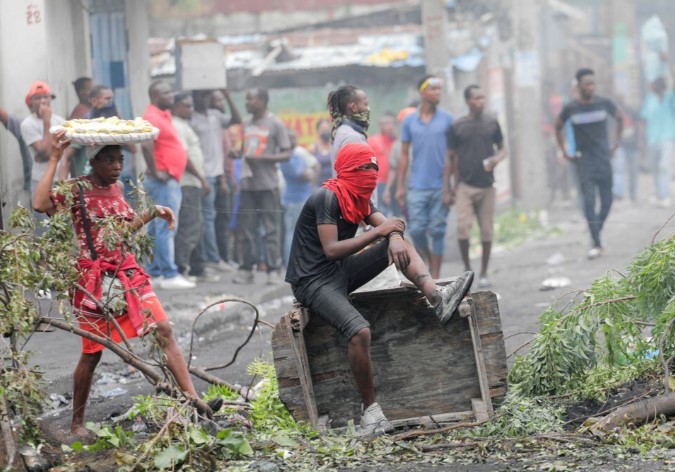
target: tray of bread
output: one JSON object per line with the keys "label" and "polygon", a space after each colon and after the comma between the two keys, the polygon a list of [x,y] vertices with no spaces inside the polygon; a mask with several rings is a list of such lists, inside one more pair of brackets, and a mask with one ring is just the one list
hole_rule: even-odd
{"label": "tray of bread", "polygon": [[73,142],[84,145],[95,145],[118,144],[135,143],[154,140],[159,133],[159,129],[153,126],[147,121],[139,117],[132,120],[126,120],[115,117],[108,118],[84,119],[73,119],[64,122],[60,125],[49,128],[52,134],[62,130],[66,131],[66,137]]}

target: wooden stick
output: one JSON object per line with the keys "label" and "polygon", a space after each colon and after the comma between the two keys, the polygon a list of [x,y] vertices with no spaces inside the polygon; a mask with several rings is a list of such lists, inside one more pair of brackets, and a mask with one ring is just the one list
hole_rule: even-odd
{"label": "wooden stick", "polygon": [[145,449],[145,451],[139,458],[133,466],[132,471],[138,470],[139,465],[143,463],[148,456],[154,449],[154,447],[159,440],[167,430],[171,423],[173,423],[177,418],[179,414],[177,413],[166,421],[155,437],[150,441]]}
{"label": "wooden stick", "polygon": [[7,461],[6,466],[11,467],[14,461],[16,450],[16,444],[12,428],[9,414],[10,414],[6,399],[3,395],[0,399],[0,431],[2,434]]}
{"label": "wooden stick", "polygon": [[451,425],[441,428],[430,430],[419,430],[411,431],[394,436],[395,441],[401,440],[405,440],[421,436],[438,434],[443,433],[457,429],[464,428],[474,427],[479,426],[487,422],[487,420],[482,421],[470,422],[464,422]]}
{"label": "wooden stick", "polygon": [[101,344],[119,357],[126,363],[133,366],[143,373],[151,384],[177,398],[184,397],[197,409],[200,414],[208,417],[212,416],[212,411],[208,405],[202,400],[187,393],[174,386],[164,382],[162,378],[155,370],[148,366],[137,356],[125,350],[120,347],[110,339],[95,335],[72,325],[64,321],[52,318],[39,317],[39,321],[44,322],[63,330],[77,335]]}

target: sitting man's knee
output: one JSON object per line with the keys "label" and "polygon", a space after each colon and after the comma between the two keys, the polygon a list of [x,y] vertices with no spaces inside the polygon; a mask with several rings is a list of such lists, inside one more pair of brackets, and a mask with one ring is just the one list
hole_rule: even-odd
{"label": "sitting man's knee", "polygon": [[371,333],[370,329],[366,327],[361,329],[355,334],[350,338],[350,343],[357,345],[369,345],[371,338]]}

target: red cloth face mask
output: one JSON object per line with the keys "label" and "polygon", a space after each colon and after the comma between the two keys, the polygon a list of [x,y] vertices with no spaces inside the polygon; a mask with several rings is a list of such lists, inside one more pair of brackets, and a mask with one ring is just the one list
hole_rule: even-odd
{"label": "red cloth face mask", "polygon": [[340,149],[336,158],[335,167],[337,178],[328,180],[322,185],[326,188],[331,190],[336,194],[343,218],[353,224],[358,224],[370,215],[370,199],[377,185],[377,169],[360,169],[359,167],[369,164],[377,164],[375,153],[367,144],[354,143],[347,145]]}

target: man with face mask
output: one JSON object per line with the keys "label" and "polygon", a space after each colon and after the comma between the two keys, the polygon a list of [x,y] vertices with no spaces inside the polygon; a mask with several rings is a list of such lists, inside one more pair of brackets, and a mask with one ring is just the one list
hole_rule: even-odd
{"label": "man with face mask", "polygon": [[368,97],[364,91],[353,85],[344,85],[329,93],[327,100],[328,110],[332,119],[332,143],[331,168],[333,167],[339,150],[344,146],[351,143],[367,144],[367,131],[369,127],[370,113]]}
{"label": "man with face mask", "polygon": [[[473,273],[467,272],[445,287],[438,287],[430,276],[427,268],[411,244],[403,238],[405,223],[397,218],[387,219],[370,201],[377,184],[378,163],[374,152],[367,144],[351,143],[341,148],[336,159],[337,178],[330,179],[314,192],[304,204],[295,227],[286,279],[291,285],[295,298],[311,311],[311,315],[320,317],[336,329],[344,338],[349,340],[347,355],[362,402],[361,425],[365,434],[380,434],[394,429],[375,400],[370,352],[371,331],[369,323],[349,301],[349,294],[374,278],[393,263],[424,295],[429,304],[429,316],[435,316],[443,324],[448,322],[471,286]],[[356,235],[359,224],[364,223],[373,226],[372,230]]]}
{"label": "man with face mask", "polygon": [[93,119],[101,117],[106,118],[114,116],[119,116],[119,114],[114,101],[114,93],[111,87],[104,85],[97,85],[92,88],[89,101],[92,108],[85,118]]}

